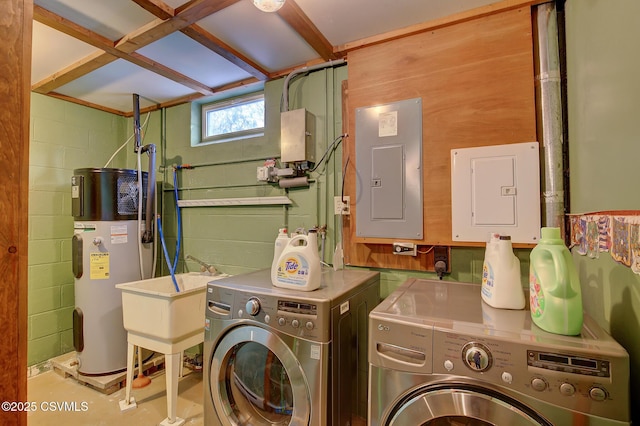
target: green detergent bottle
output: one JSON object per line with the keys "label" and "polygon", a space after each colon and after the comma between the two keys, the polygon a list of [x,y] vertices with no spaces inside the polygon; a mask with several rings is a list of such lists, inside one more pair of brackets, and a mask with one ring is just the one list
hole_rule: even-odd
{"label": "green detergent bottle", "polygon": [[581,332],[583,321],[583,314],[581,289],[577,271],[570,253],[560,235],[560,229],[546,227],[541,229],[541,239],[536,247],[530,252],[530,274],[529,278],[530,290],[530,306],[532,321],[539,327],[548,332],[565,335],[577,335]]}

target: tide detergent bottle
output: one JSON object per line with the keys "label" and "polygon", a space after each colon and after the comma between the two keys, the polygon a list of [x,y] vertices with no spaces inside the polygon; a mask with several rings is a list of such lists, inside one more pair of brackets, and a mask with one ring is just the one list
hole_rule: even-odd
{"label": "tide detergent bottle", "polygon": [[271,275],[272,284],[277,287],[306,291],[313,291],[320,287],[321,281],[321,266],[317,243],[317,230],[311,229],[306,236],[303,234],[292,237],[285,246],[278,261],[276,268],[272,268]]}
{"label": "tide detergent bottle", "polygon": [[492,234],[491,238],[487,245],[483,267],[483,271],[481,293],[482,299],[489,305],[495,308],[504,309],[524,309],[526,302],[520,276],[520,262],[513,252],[511,240],[510,236],[504,235]]}
{"label": "tide detergent bottle", "polygon": [[278,234],[274,243],[274,252],[271,269],[272,273],[277,268],[278,262],[283,251],[287,243],[289,242],[290,238],[287,232],[287,228],[280,228]]}
{"label": "tide detergent bottle", "polygon": [[530,272],[529,276],[530,298],[530,308],[532,320],[537,326],[548,332],[565,335],[580,335],[583,323],[583,312],[581,288],[577,271],[570,253],[561,237],[559,228],[541,228],[541,238],[538,244],[530,253]]}

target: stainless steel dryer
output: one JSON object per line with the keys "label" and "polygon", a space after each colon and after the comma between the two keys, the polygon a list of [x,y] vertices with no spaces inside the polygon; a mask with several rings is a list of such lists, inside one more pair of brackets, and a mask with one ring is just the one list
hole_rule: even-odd
{"label": "stainless steel dryer", "polygon": [[368,315],[379,302],[379,273],[360,270],[335,271],[327,268],[322,270],[322,283],[319,289],[309,292],[272,287],[269,269],[213,281],[208,284],[204,350],[205,356],[205,425],[281,425],[348,426],[359,418],[365,421],[367,412],[367,337]]}
{"label": "stainless steel dryer", "polygon": [[370,313],[369,377],[370,400],[369,425],[482,425],[630,425],[629,388],[629,358],[627,352],[589,317],[585,316],[584,327],[580,336],[564,336],[547,333],[531,323],[529,310],[496,310],[481,301],[480,285],[427,280],[409,279]]}

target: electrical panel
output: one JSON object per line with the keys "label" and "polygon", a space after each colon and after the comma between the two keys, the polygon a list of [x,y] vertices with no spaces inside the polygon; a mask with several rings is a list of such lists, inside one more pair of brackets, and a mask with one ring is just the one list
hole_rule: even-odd
{"label": "electrical panel", "polygon": [[539,146],[537,142],[458,149],[451,150],[452,212],[452,241],[487,242],[489,233],[498,233],[511,236],[512,242],[525,243],[535,243],[539,240],[540,230],[540,197]]}
{"label": "electrical panel", "polygon": [[417,98],[386,104],[356,109],[356,237],[364,237],[423,239],[422,155],[422,100]]}
{"label": "electrical panel", "polygon": [[281,113],[281,162],[285,163],[304,162],[315,163],[315,116],[304,108],[300,109],[287,111]]}

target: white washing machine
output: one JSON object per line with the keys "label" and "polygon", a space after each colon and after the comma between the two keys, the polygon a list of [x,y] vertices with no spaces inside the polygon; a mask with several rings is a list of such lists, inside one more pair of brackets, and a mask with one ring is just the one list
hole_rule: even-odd
{"label": "white washing machine", "polygon": [[429,280],[409,279],[370,313],[369,361],[370,365],[369,390],[370,405],[369,425],[437,425],[602,425],[630,425],[629,386],[629,358],[627,352],[587,315],[580,336],[564,336],[547,333],[531,323],[529,310],[495,310],[481,300],[480,285]]}
{"label": "white washing machine", "polygon": [[360,270],[334,271],[326,267],[322,272],[322,282],[319,289],[309,292],[272,287],[269,269],[213,281],[208,284],[204,350],[205,358],[205,387],[204,416],[206,425],[280,425],[347,426],[360,419],[363,424],[367,414],[367,361],[368,315],[379,302],[379,273]]}

